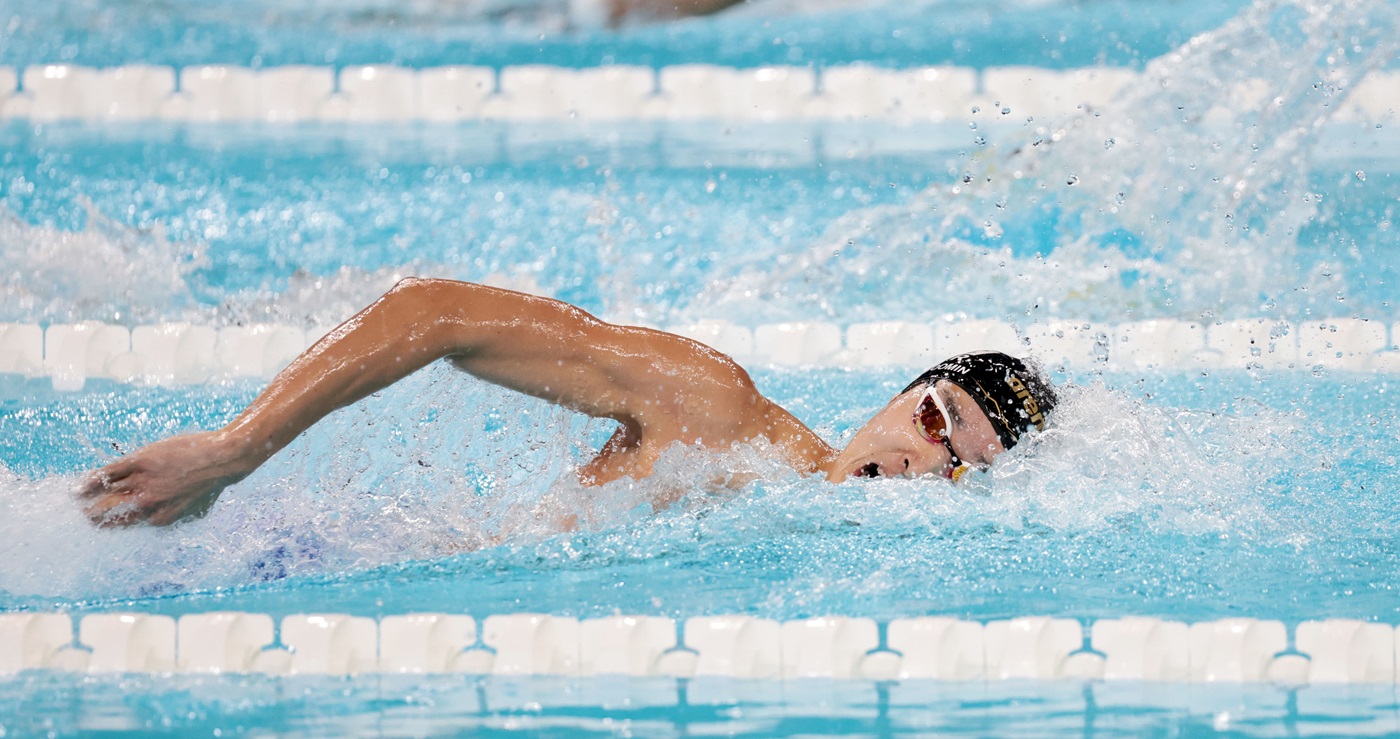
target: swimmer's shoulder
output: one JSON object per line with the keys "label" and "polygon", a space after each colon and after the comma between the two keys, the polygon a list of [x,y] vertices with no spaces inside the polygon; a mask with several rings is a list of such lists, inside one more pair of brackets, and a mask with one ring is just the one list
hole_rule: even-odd
{"label": "swimmer's shoulder", "polygon": [[672,427],[673,433],[659,433],[658,436],[719,448],[762,440],[779,451],[794,468],[804,472],[816,471],[835,452],[828,444],[784,407],[763,395],[746,369],[730,356],[697,340],[654,329],[627,327],[623,331],[634,332],[628,340],[654,358],[656,371],[668,390],[661,393],[660,403],[648,413],[650,431],[659,432],[661,427]]}
{"label": "swimmer's shoulder", "polygon": [[837,452],[809,427],[785,408],[770,399],[763,398],[761,436],[782,452],[789,464],[801,473],[816,473]]}

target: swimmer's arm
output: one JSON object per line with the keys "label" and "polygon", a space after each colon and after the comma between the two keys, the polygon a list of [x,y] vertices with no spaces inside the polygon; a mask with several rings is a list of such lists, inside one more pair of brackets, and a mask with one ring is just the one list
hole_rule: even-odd
{"label": "swimmer's arm", "polygon": [[606,324],[576,307],[554,300],[474,284],[442,280],[408,279],[321,339],[284,369],[249,406],[221,430],[167,439],[142,449],[97,471],[81,491],[89,517],[100,525],[124,525],[141,521],[164,524],[207,511],[224,487],[241,480],[325,415],[351,404],[438,359],[451,358],[457,366],[485,380],[598,417],[608,417],[639,430],[649,414],[659,422],[674,411],[664,405],[702,405],[719,420],[744,414],[743,405],[762,401],[745,372],[722,354],[668,333]]}
{"label": "swimmer's arm", "polygon": [[278,375],[265,391],[223,430],[245,462],[255,468],[328,413],[351,404],[434,361],[445,358],[483,380],[594,416],[635,423],[669,391],[685,393],[698,402],[723,400],[724,395],[754,391],[746,373],[725,356],[696,343],[663,332],[609,324],[561,301],[470,283],[432,279],[407,279],[366,309],[328,334]]}

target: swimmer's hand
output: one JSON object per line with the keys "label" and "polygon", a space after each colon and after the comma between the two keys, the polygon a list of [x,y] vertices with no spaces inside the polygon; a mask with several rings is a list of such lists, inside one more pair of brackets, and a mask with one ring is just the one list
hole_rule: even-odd
{"label": "swimmer's hand", "polygon": [[149,445],[92,473],[77,496],[91,522],[98,527],[129,526],[142,523],[164,526],[186,519],[204,517],[225,487],[246,476],[252,469],[229,452],[216,431],[175,437]]}

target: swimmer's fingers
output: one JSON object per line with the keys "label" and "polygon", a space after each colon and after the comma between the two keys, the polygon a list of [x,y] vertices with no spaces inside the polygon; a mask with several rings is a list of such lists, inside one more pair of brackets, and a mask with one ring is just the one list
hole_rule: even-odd
{"label": "swimmer's fingers", "polygon": [[102,489],[102,493],[85,499],[84,504],[84,511],[90,522],[99,527],[111,527],[128,526],[148,520],[153,512],[163,506],[163,501],[156,500],[139,486],[139,475],[129,475],[119,480],[104,482]]}
{"label": "swimmer's fingers", "polygon": [[114,486],[127,478],[138,469],[138,464],[135,460],[128,458],[110,464],[89,475],[85,483],[78,493],[80,498],[90,498],[106,494],[112,490]]}
{"label": "swimmer's fingers", "polygon": [[129,494],[113,493],[95,500],[85,506],[85,513],[92,524],[102,528],[133,525],[146,517],[137,498]]}

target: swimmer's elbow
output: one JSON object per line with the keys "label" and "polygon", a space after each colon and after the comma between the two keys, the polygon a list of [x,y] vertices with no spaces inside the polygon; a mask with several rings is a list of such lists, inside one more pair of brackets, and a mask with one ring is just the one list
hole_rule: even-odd
{"label": "swimmer's elbow", "polygon": [[465,296],[454,295],[452,290],[469,285],[435,278],[406,277],[400,280],[381,298],[377,305],[383,328],[394,339],[416,344],[420,351],[426,349],[440,356],[453,352],[454,338],[442,329],[449,321]]}
{"label": "swimmer's elbow", "polygon": [[451,284],[451,281],[435,278],[429,278],[411,276],[402,278],[386,293],[385,297],[412,300],[422,300],[430,293],[440,290],[443,285]]}

